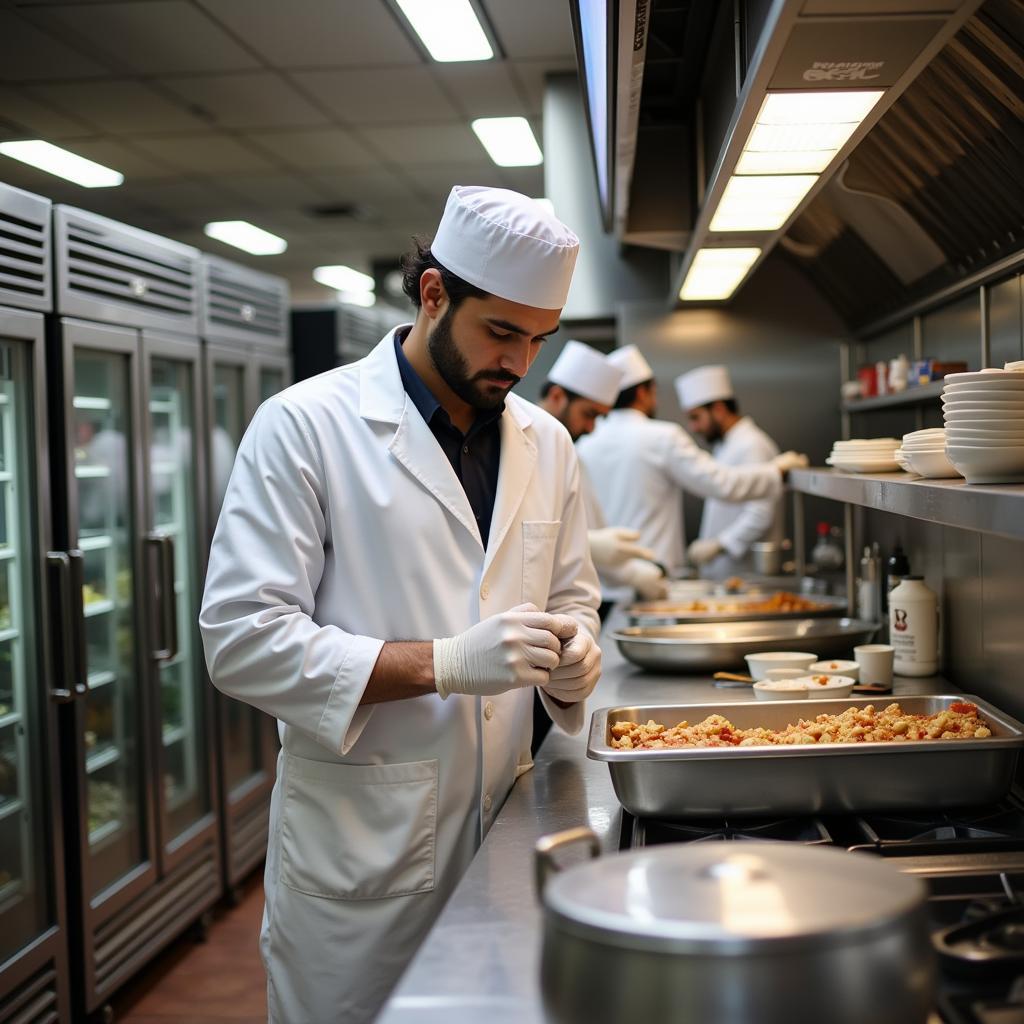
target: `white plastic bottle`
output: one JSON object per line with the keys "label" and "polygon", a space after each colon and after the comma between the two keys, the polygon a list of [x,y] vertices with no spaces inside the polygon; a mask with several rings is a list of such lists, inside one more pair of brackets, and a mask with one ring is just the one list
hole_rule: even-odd
{"label": "white plastic bottle", "polygon": [[926,676],[935,674],[938,669],[938,606],[936,594],[925,585],[921,576],[908,575],[889,593],[890,642],[894,648],[894,671],[899,676]]}

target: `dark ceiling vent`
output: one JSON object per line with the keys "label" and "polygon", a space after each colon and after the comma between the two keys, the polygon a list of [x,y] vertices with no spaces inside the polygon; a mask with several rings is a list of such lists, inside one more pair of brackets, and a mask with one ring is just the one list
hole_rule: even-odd
{"label": "dark ceiling vent", "polygon": [[206,339],[252,342],[279,347],[285,347],[288,341],[289,287],[287,281],[217,257],[204,255],[202,259],[202,303],[201,334]]}
{"label": "dark ceiling vent", "polygon": [[370,220],[373,212],[365,205],[349,202],[338,203],[326,204],[310,207],[308,211],[310,216],[317,219],[338,220],[347,220],[359,222],[364,222]]}
{"label": "dark ceiling vent", "polygon": [[51,201],[5,185],[0,185],[0,304],[40,311],[51,310],[51,255],[49,226]]}

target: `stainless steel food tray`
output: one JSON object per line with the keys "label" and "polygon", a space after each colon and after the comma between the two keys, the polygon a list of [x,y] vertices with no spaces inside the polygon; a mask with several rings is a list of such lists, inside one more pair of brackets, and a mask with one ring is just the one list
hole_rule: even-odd
{"label": "stainless steel food tray", "polygon": [[835,617],[843,614],[847,606],[846,598],[822,595],[801,595],[821,606],[813,610],[772,612],[735,610],[720,610],[715,606],[726,606],[745,601],[753,603],[771,595],[741,594],[727,597],[722,596],[692,599],[711,606],[703,611],[672,611],[672,606],[684,606],[692,601],[660,601],[636,603],[623,609],[632,626],[657,626],[687,623],[770,621],[824,617]]}
{"label": "stainless steel food tray", "polygon": [[702,671],[744,667],[743,655],[766,651],[803,651],[817,654],[822,658],[843,656],[850,657],[853,647],[869,641],[878,628],[878,624],[845,618],[804,618],[799,619],[751,620],[729,623],[689,623],[657,627],[635,626],[626,628],[612,634],[624,657],[641,667],[657,671]]}
{"label": "stainless steel food tray", "polygon": [[[634,815],[689,818],[839,813],[914,809],[932,811],[943,808],[996,802],[1008,792],[1024,742],[1024,725],[974,695],[937,695],[872,698],[681,705],[617,706],[593,713],[587,751],[589,758],[608,762],[615,793],[623,806]],[[907,713],[932,714],[962,700],[974,702],[994,735],[976,740],[643,750],[620,750],[610,746],[610,727],[618,721],[655,721],[670,726],[684,720],[695,723],[713,714],[723,715],[739,728],[781,729],[798,720],[896,700]]]}

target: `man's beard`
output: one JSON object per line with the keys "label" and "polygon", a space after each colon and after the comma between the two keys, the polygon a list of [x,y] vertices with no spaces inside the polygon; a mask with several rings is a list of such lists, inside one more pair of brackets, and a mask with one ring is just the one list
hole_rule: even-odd
{"label": "man's beard", "polygon": [[704,439],[709,445],[715,444],[723,439],[724,435],[720,425],[713,420],[707,430],[701,433]]}
{"label": "man's beard", "polygon": [[450,306],[427,339],[427,350],[436,370],[452,392],[473,409],[485,412],[494,411],[502,407],[509,389],[494,389],[486,387],[487,383],[509,384],[515,386],[522,378],[506,371],[481,371],[470,376],[468,364],[456,344],[451,331],[454,308]]}

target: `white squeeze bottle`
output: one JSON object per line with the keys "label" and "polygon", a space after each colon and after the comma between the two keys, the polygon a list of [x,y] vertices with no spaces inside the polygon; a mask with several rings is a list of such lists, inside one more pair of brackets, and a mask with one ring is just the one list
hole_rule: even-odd
{"label": "white squeeze bottle", "polygon": [[935,674],[938,669],[938,608],[936,594],[925,585],[921,576],[908,575],[889,593],[890,644],[894,647],[894,671],[899,676],[926,676]]}

